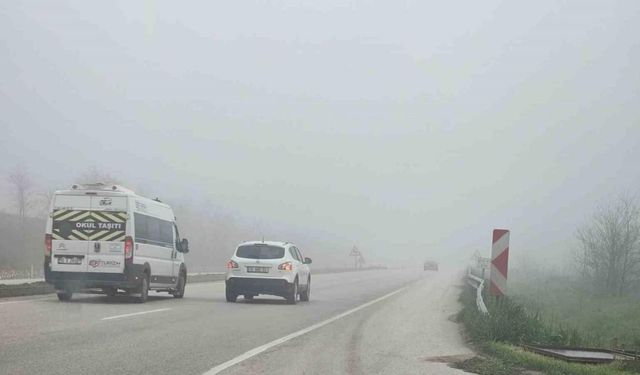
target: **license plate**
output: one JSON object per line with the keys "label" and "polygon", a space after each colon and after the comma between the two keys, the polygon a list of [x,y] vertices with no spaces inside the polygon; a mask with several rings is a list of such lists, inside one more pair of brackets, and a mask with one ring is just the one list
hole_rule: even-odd
{"label": "license plate", "polygon": [[269,267],[254,267],[248,266],[247,268],[247,272],[254,273],[268,273],[269,271]]}
{"label": "license plate", "polygon": [[74,265],[78,265],[82,264],[82,258],[80,257],[58,257],[57,260],[58,260],[58,264]]}

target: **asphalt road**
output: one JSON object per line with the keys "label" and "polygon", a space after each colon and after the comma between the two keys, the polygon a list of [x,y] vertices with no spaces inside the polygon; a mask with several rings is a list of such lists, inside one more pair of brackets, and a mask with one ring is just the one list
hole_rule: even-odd
{"label": "asphalt road", "polygon": [[449,319],[458,309],[456,299],[462,284],[454,273],[413,270],[376,270],[370,271],[313,275],[311,302],[286,305],[283,299],[265,297],[249,302],[239,298],[238,303],[227,303],[224,299],[224,282],[189,284],[184,300],[177,300],[165,294],[151,294],[147,304],[136,304],[126,297],[109,298],[96,295],[75,295],[70,303],[60,303],[55,296],[0,299],[0,374],[248,374],[397,374],[457,374],[462,372],[448,367],[444,362],[470,355],[460,336],[459,327]]}

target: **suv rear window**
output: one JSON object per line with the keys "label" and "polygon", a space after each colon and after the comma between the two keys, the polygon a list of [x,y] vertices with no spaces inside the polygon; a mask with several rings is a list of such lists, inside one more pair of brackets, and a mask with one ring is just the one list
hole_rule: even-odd
{"label": "suv rear window", "polygon": [[247,245],[241,246],[237,249],[236,256],[241,258],[258,259],[279,259],[284,257],[284,253],[285,249],[281,247],[259,244],[253,245]]}

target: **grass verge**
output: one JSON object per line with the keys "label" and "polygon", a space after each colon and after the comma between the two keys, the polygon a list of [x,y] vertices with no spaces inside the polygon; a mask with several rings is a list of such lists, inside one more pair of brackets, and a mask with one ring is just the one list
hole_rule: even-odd
{"label": "grass verge", "polygon": [[551,325],[555,325],[574,328],[582,334],[586,346],[608,347],[615,346],[624,348],[628,350],[640,351],[640,298],[632,296],[613,296],[594,293],[580,284],[568,279],[550,276],[536,281],[514,279],[510,287],[514,294],[514,300],[526,308],[538,310]]}
{"label": "grass verge", "polygon": [[458,316],[459,321],[463,324],[470,339],[475,344],[482,356],[453,365],[463,370],[483,375],[501,375],[522,374],[528,371],[554,375],[572,375],[576,374],[597,375],[623,375],[640,373],[640,362],[618,361],[605,365],[589,365],[570,363],[523,350],[518,344],[525,342],[549,345],[582,345],[587,339],[577,330],[546,324],[539,313],[531,311],[507,297],[500,299],[488,297],[484,300],[492,315],[484,316],[478,312],[475,302],[475,292],[466,287],[460,297],[463,307]]}
{"label": "grass verge", "polygon": [[0,298],[11,297],[24,296],[44,294],[54,293],[54,287],[44,282],[35,282],[33,283],[26,284],[10,285],[0,284]]}

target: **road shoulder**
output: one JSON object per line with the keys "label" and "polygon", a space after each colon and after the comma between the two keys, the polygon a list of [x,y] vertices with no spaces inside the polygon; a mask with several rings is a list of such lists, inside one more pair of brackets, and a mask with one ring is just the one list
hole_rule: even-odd
{"label": "road shoulder", "polygon": [[282,344],[226,370],[223,374],[266,373],[295,374],[322,374],[333,373],[356,374],[422,374],[426,373],[441,374],[464,374],[465,372],[449,367],[448,363],[473,357],[474,353],[465,344],[458,325],[453,318],[459,309],[458,297],[460,285],[459,279],[442,273],[431,273],[396,295],[336,321],[331,324]]}

